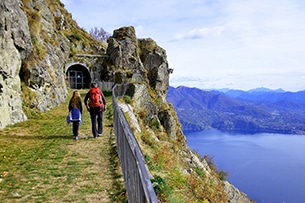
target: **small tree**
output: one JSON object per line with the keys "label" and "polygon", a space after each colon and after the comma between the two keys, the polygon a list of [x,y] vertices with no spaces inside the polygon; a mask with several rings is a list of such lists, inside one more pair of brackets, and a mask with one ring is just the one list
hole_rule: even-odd
{"label": "small tree", "polygon": [[92,36],[99,41],[108,41],[106,40],[110,37],[110,33],[106,32],[103,28],[98,29],[97,27],[93,28],[92,28],[89,33]]}

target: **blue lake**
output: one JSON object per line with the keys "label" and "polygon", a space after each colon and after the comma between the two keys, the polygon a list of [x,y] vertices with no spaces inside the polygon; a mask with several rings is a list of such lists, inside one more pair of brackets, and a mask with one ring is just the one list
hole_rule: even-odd
{"label": "blue lake", "polygon": [[266,133],[250,135],[234,134],[229,134],[216,131],[201,131],[199,132],[189,132],[185,133],[189,147],[201,155],[210,155],[218,169],[225,171],[229,173],[228,181],[258,203],[305,203],[305,136],[301,135],[294,135],[272,134]]}

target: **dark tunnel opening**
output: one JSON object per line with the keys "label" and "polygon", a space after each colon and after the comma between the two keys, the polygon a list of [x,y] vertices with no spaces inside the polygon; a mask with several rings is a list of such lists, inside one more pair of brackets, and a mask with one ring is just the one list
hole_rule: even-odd
{"label": "dark tunnel opening", "polygon": [[74,89],[85,89],[90,87],[91,79],[90,73],[89,72],[87,68],[80,64],[76,64],[69,67],[66,73],[69,88]]}

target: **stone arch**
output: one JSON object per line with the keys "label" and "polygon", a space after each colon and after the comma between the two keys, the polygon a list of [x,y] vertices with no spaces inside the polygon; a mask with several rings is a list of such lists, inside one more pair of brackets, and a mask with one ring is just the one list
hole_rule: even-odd
{"label": "stone arch", "polygon": [[91,78],[90,72],[88,68],[85,64],[77,62],[73,62],[66,65],[65,70],[66,76],[68,83],[68,87],[74,89],[81,89],[90,88]]}

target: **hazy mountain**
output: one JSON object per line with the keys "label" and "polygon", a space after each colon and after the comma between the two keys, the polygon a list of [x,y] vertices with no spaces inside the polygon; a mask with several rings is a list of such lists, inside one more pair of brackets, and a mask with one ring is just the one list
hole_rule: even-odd
{"label": "hazy mountain", "polygon": [[295,92],[286,92],[280,89],[278,90],[259,89],[247,91],[235,90],[228,90],[224,92],[214,90],[212,91],[207,91],[196,88],[192,88],[180,86],[176,88],[169,87],[167,98],[169,102],[173,104],[177,112],[179,119],[182,124],[184,130],[192,131],[196,130],[215,129],[226,131],[249,133],[268,132],[294,134],[305,134],[305,91]]}

